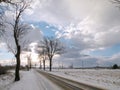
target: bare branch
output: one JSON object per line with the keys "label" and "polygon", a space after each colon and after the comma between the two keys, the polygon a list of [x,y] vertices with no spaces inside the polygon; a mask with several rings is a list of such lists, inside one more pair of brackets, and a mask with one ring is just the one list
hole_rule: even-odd
{"label": "bare branch", "polygon": [[0,0],[0,4],[2,2],[11,3],[11,0]]}
{"label": "bare branch", "polygon": [[12,46],[9,42],[6,36],[3,36],[3,37],[8,49],[8,52],[12,52],[15,56],[16,52],[16,49],[12,48]]}
{"label": "bare branch", "polygon": [[120,0],[113,0],[114,3],[120,4]]}
{"label": "bare branch", "polygon": [[111,0],[112,3],[118,5],[116,7],[120,8],[120,0]]}
{"label": "bare branch", "polygon": [[40,43],[42,44],[41,47],[41,49],[42,47],[44,51],[45,49],[45,52],[49,59],[50,63],[50,70],[51,72],[52,63],[52,59],[55,54],[62,54],[63,52],[64,47],[63,46],[60,42],[60,40],[52,37],[44,37],[42,42]]}

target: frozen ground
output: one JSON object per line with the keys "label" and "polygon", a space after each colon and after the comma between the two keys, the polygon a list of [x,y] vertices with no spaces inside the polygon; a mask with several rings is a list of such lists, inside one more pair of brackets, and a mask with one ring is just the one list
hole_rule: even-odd
{"label": "frozen ground", "polygon": [[[120,70],[114,70],[100,69],[94,70],[96,69],[82,69],[84,70],[80,69],[62,69],[58,70],[56,69],[51,72],[51,73],[56,75],[64,77],[70,79],[87,84],[93,85],[99,87],[107,88],[109,90],[120,90]],[[13,70],[12,72],[5,75],[1,75],[0,78],[0,90],[62,90],[54,84],[52,83],[47,79],[34,70],[30,70],[32,71],[22,71],[20,72],[21,80],[17,82],[14,82],[14,74]]]}
{"label": "frozen ground", "polygon": [[[0,79],[1,80],[0,83],[0,90],[61,90],[61,89],[51,82],[44,77],[34,70],[30,70],[32,71],[22,71],[20,72],[21,76],[21,80],[17,82],[13,82],[14,78],[13,76],[7,75],[6,78],[7,76],[6,80],[4,80]],[[3,76],[0,77],[5,78]]]}
{"label": "frozen ground", "polygon": [[13,83],[14,79],[14,73],[12,71],[6,74],[0,75],[0,90],[7,90],[7,87],[9,87],[9,85]]}
{"label": "frozen ground", "polygon": [[120,90],[120,70],[115,70],[99,69],[94,70],[96,69],[63,69],[57,70],[58,69],[54,70],[52,70],[54,71],[50,73],[67,78],[80,82],[85,83],[99,87],[107,88],[109,90]]}

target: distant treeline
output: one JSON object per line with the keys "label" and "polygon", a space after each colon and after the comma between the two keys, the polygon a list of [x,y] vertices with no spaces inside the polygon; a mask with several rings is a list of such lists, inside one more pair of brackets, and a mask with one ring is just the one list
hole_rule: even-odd
{"label": "distant treeline", "polygon": [[58,67],[52,67],[55,69],[120,69],[120,65],[119,67],[117,64],[112,65],[114,66],[101,66],[89,67],[74,67],[73,65],[66,67],[62,66]]}

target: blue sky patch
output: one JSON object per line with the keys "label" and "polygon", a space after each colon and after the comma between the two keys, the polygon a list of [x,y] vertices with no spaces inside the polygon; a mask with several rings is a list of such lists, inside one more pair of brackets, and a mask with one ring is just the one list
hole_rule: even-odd
{"label": "blue sky patch", "polygon": [[91,55],[98,56],[111,56],[117,53],[120,53],[120,44],[117,44],[111,47],[107,48],[106,48],[102,50],[97,50],[90,53]]}

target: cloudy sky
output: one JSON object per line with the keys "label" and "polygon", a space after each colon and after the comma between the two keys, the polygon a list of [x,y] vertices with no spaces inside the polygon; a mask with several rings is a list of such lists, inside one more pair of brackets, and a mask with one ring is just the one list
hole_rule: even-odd
{"label": "cloudy sky", "polygon": [[[43,34],[41,35],[50,36],[54,36],[62,39],[64,43],[65,43],[67,47],[66,50],[67,52],[60,56],[55,56],[54,59],[54,65],[59,65],[63,64],[68,66],[72,64],[75,66],[80,67],[84,64],[84,66],[98,66],[96,65],[103,66],[110,66],[116,63],[120,65],[120,10],[117,6],[117,4],[110,2],[113,0],[34,0],[31,4],[31,9],[26,10],[22,18],[24,22],[25,22],[31,25],[35,30],[33,36],[34,38],[35,36],[34,42],[38,41],[38,37],[39,37],[38,31],[39,31]],[[4,51],[3,52],[1,47],[1,52],[0,56],[4,54],[8,56],[8,53]],[[38,35],[37,36],[36,38],[36,31]],[[1,57],[0,59],[4,58],[5,57]]]}

